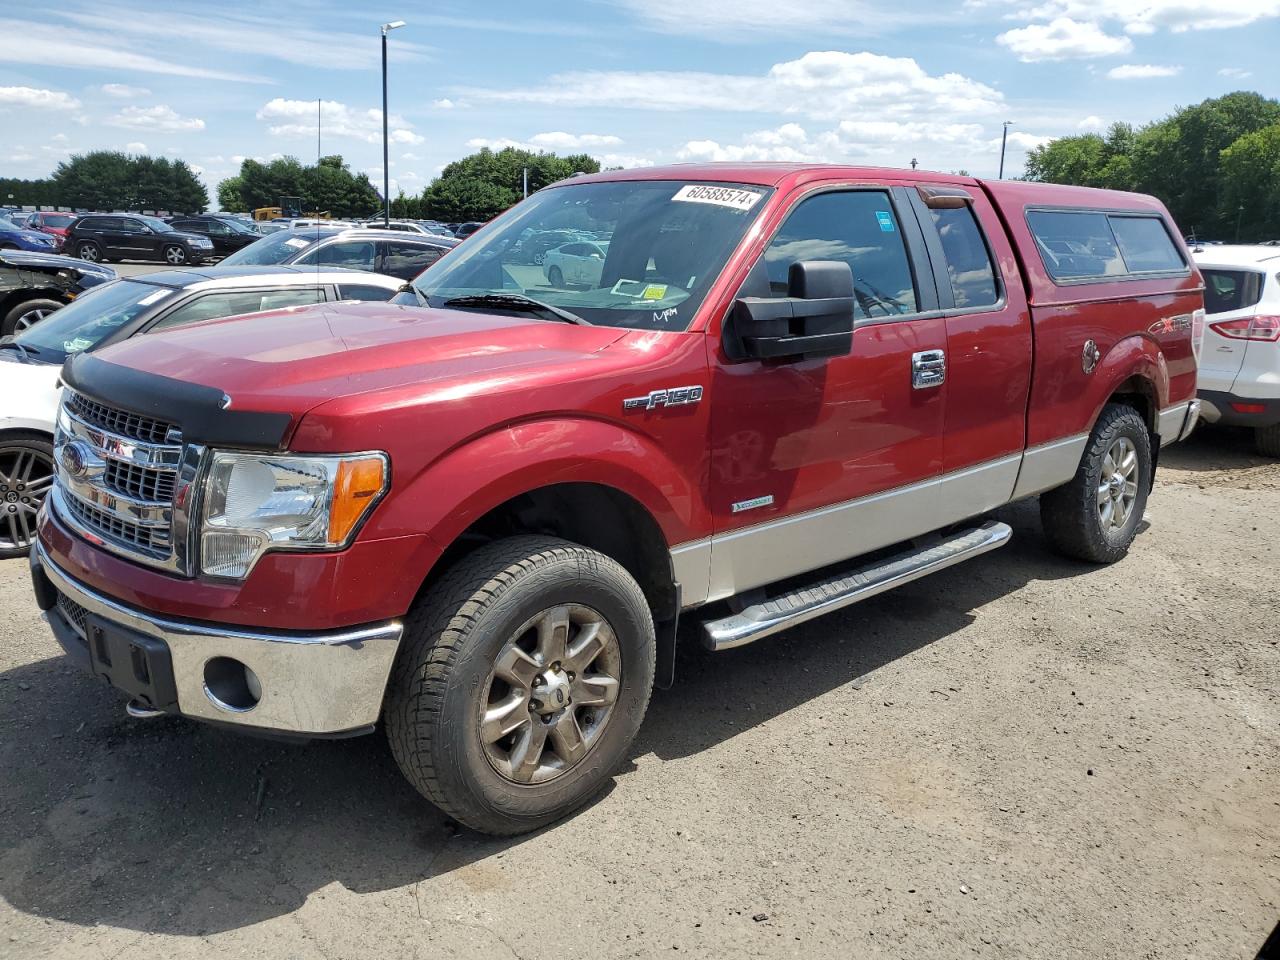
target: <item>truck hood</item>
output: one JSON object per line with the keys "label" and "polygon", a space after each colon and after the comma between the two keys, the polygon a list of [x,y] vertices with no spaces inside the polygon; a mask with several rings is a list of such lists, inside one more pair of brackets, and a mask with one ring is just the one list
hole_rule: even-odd
{"label": "truck hood", "polygon": [[230,398],[232,409],[290,414],[295,422],[308,410],[324,401],[407,385],[426,385],[448,380],[464,381],[519,367],[590,364],[596,354],[628,333],[618,328],[580,326],[531,318],[498,316],[477,312],[382,304],[345,303],[299,307],[200,323],[162,333],[139,336],[94,353],[102,361],[220,390]]}

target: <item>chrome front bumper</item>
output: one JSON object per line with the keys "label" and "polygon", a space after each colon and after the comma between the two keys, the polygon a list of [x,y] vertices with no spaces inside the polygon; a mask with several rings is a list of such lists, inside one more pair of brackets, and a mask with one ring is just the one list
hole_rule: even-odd
{"label": "chrome front bumper", "polygon": [[[72,604],[110,624],[166,644],[170,656],[179,713],[188,717],[290,734],[321,736],[360,732],[372,727],[380,713],[384,692],[403,629],[398,621],[314,634],[247,631],[201,623],[170,620],[128,607],[79,583],[53,563],[39,543],[32,554],[33,576],[46,576],[54,589]],[[228,658],[244,664],[256,674],[262,692],[257,702],[247,708],[231,708],[212,693],[206,683],[206,667],[213,658]],[[65,614],[61,603],[46,611],[46,618],[84,639],[84,627]]]}

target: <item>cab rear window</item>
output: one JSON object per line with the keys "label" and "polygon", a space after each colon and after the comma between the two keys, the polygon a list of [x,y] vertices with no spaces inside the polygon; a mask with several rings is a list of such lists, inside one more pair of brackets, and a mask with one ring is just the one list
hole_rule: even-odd
{"label": "cab rear window", "polygon": [[1068,282],[1113,280],[1156,273],[1183,273],[1188,268],[1160,216],[1120,214],[1095,211],[1060,211],[1034,210],[1027,213],[1027,220],[1046,269],[1054,280]]}

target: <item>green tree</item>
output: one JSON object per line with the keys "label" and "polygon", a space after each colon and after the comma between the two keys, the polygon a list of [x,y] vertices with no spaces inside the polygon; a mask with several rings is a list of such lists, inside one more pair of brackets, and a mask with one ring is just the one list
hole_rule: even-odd
{"label": "green tree", "polygon": [[1131,155],[1135,133],[1129,124],[1117,123],[1112,125],[1105,137],[1097,134],[1087,134],[1060,138],[1035,148],[1027,156],[1025,178],[1031,180],[1117,189],[1132,189]]}
{"label": "green tree", "polygon": [[225,179],[220,182],[217,189],[217,197],[220,210],[228,212],[247,212],[248,208],[242,198],[242,190],[243,182],[241,177],[237,175]]}
{"label": "green tree", "polygon": [[[239,209],[249,211],[259,208],[279,206],[281,197],[300,197],[306,211],[327,211],[335,217],[368,216],[380,206],[380,196],[365,173],[352,173],[341,156],[322,157],[316,165],[304,166],[297,158],[285,157],[266,163],[248,159],[243,161],[238,175],[223,182],[219,188],[219,202],[228,210]],[[239,196],[237,201],[231,196],[233,190]]]}
{"label": "green tree", "polygon": [[1164,201],[1183,230],[1211,236],[1234,228],[1236,211],[1225,207],[1222,196],[1220,166],[1223,152],[1242,136],[1280,122],[1280,103],[1255,93],[1236,92],[1181,109],[1169,117],[1145,128],[1137,134],[1132,152],[1134,180],[1141,191],[1152,193]]}
{"label": "green tree", "polygon": [[511,148],[495,151],[485,148],[476,153],[449,164],[423,194],[423,211],[428,217],[448,221],[487,220],[516,203],[523,196],[524,170],[528,170],[528,190],[532,192],[578,172],[593,173],[600,170],[599,162],[585,154],[561,157],[551,153],[539,153]]}
{"label": "green tree", "polygon": [[97,151],[75,156],[58,165],[51,180],[57,198],[51,202],[79,208],[103,210],[121,209],[195,213],[203,211],[208,205],[207,191],[192,169],[182,160],[172,161],[165,157],[131,156],[111,151]]}
{"label": "green tree", "polygon": [[1274,124],[1240,137],[1221,153],[1222,189],[1221,206],[1223,215],[1231,219],[1227,239],[1250,241],[1280,239],[1280,124]]}

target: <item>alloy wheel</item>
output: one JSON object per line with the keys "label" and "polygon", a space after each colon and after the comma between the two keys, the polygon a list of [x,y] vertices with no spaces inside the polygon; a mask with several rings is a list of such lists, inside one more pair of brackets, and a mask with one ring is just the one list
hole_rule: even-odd
{"label": "alloy wheel", "polygon": [[165,260],[171,264],[180,265],[186,262],[187,258],[185,251],[181,247],[175,246],[170,246],[165,249]]}
{"label": "alloy wheel", "polygon": [[18,316],[14,328],[14,333],[21,333],[45,318],[54,311],[48,309],[38,308],[23,313]]}
{"label": "alloy wheel", "polygon": [[612,716],[621,686],[621,650],[613,629],[598,612],[580,605],[563,605],[546,610],[527,621],[501,649],[481,700],[479,732],[484,753],[495,771],[504,778],[523,785],[552,781],[580,764],[600,738]]}
{"label": "alloy wheel", "polygon": [[53,466],[51,458],[37,450],[21,446],[0,449],[0,549],[18,550],[30,547],[36,537],[36,515],[53,482]]}
{"label": "alloy wheel", "polygon": [[90,262],[96,262],[100,260],[101,256],[99,249],[95,244],[89,243],[80,245],[78,252],[80,259]]}
{"label": "alloy wheel", "polygon": [[1100,518],[1104,530],[1112,531],[1123,527],[1128,521],[1138,494],[1139,464],[1136,446],[1128,437],[1120,436],[1112,443],[1102,463],[1100,482],[1097,491],[1097,504]]}

